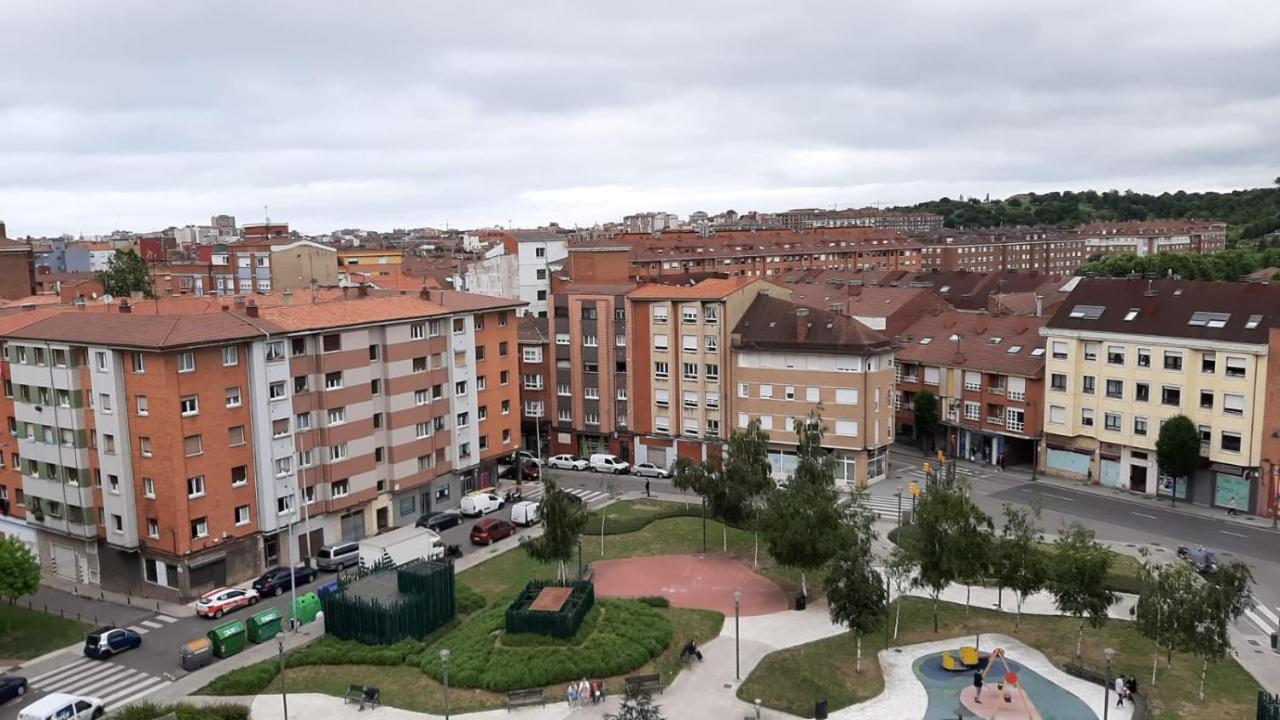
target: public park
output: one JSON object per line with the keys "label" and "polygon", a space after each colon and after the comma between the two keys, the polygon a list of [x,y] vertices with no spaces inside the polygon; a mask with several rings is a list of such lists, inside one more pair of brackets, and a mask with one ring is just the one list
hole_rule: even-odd
{"label": "public park", "polygon": [[998,526],[966,499],[963,478],[938,478],[920,492],[908,525],[884,529],[857,501],[835,491],[825,456],[801,429],[801,455],[795,474],[785,486],[759,488],[739,476],[759,476],[758,467],[677,465],[675,484],[684,494],[620,500],[589,512],[560,494],[548,476],[541,533],[477,563],[420,562],[344,579],[323,601],[325,636],[284,656],[232,670],[205,686],[201,694],[238,698],[255,695],[254,717],[278,717],[277,692],[287,692],[292,705],[354,713],[371,697],[380,706],[435,716],[524,713],[530,718],[605,717],[1060,718],[1240,718],[1253,716],[1259,686],[1231,657],[1223,626],[1189,614],[1209,604],[1231,623],[1233,592],[1249,584],[1247,569],[1219,568],[1219,578],[1205,581],[1183,564],[1164,564],[1106,549],[1082,526],[1040,529],[1034,513],[1009,509]]}

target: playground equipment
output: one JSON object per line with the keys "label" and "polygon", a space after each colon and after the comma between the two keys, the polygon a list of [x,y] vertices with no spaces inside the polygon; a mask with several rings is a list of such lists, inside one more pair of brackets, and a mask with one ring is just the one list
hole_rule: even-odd
{"label": "playground equipment", "polygon": [[943,669],[952,672],[959,672],[987,666],[988,658],[980,654],[976,648],[969,646],[963,646],[954,655],[951,651],[947,651],[942,654],[941,662]]}
{"label": "playground equipment", "polygon": [[[1026,692],[1020,685],[1018,675],[1010,666],[1002,648],[996,648],[990,655],[985,666],[980,673],[975,673],[974,687],[965,689],[962,693],[962,700],[967,709],[983,718],[1040,718],[1039,714]],[[994,699],[988,691],[986,701],[982,700],[982,688],[991,686],[988,676],[998,663],[1002,669],[1002,673],[996,675],[995,685],[996,691]]]}

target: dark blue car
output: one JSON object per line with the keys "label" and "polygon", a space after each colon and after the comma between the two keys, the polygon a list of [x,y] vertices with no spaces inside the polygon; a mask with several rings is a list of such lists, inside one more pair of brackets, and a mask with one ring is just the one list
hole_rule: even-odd
{"label": "dark blue car", "polygon": [[105,659],[124,651],[139,647],[142,641],[138,633],[128,629],[112,627],[105,627],[94,631],[87,636],[84,650],[86,656],[97,659]]}
{"label": "dark blue car", "polygon": [[25,694],[27,690],[27,681],[26,677],[6,675],[8,676],[0,676],[0,703],[6,702],[14,698],[19,697]]}

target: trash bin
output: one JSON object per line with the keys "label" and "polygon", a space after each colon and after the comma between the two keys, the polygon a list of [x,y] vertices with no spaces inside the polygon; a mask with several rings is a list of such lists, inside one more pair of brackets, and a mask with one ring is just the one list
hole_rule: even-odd
{"label": "trash bin", "polygon": [[340,589],[340,582],[336,579],[329,583],[319,586],[315,592],[318,598],[322,600],[329,595],[336,594]]}
{"label": "trash bin", "polygon": [[828,716],[828,700],[824,698],[822,699],[816,699],[814,706],[814,716],[815,720],[825,720]]}
{"label": "trash bin", "polygon": [[318,613],[323,610],[321,603],[315,592],[310,592],[296,598],[290,611],[290,618],[296,618],[300,624],[305,624],[314,621]]}
{"label": "trash bin", "polygon": [[206,638],[199,638],[186,643],[180,648],[180,664],[183,669],[189,672],[205,667],[212,662],[214,656],[211,641]]}
{"label": "trash bin", "polygon": [[238,621],[233,621],[214,628],[205,635],[212,645],[214,655],[221,658],[225,658],[240,652],[246,647],[247,635],[245,625]]}
{"label": "trash bin", "polygon": [[797,593],[795,596],[795,602],[794,606],[796,611],[804,611],[806,608],[806,596],[802,593]]}
{"label": "trash bin", "polygon": [[1274,650],[1280,650],[1280,635],[1274,632],[1270,633],[1270,638],[1271,648]]}
{"label": "trash bin", "polygon": [[248,639],[255,643],[261,643],[269,641],[282,631],[282,615],[278,609],[269,609],[250,616],[248,623]]}

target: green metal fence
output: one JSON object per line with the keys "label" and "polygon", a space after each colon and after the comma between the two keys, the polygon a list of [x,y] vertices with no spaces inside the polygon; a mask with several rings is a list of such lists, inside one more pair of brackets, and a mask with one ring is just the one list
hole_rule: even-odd
{"label": "green metal fence", "polygon": [[[454,571],[452,563],[440,563],[418,560],[397,569],[386,569],[379,573],[370,573],[351,583],[344,583],[339,592],[327,595],[323,600],[326,632],[343,639],[376,645],[389,645],[407,639],[421,639],[451,620],[456,612]],[[369,588],[360,587],[369,582]]]}
{"label": "green metal fence", "polygon": [[[531,581],[506,611],[505,625],[507,633],[534,633],[564,639],[569,638],[576,634],[583,620],[594,604],[594,585],[586,580],[566,583],[551,581]],[[568,587],[572,589],[570,596],[558,612],[534,611],[529,608],[545,587]]]}
{"label": "green metal fence", "polygon": [[1262,690],[1258,690],[1257,712],[1256,716],[1257,720],[1280,720],[1280,695],[1273,694]]}

